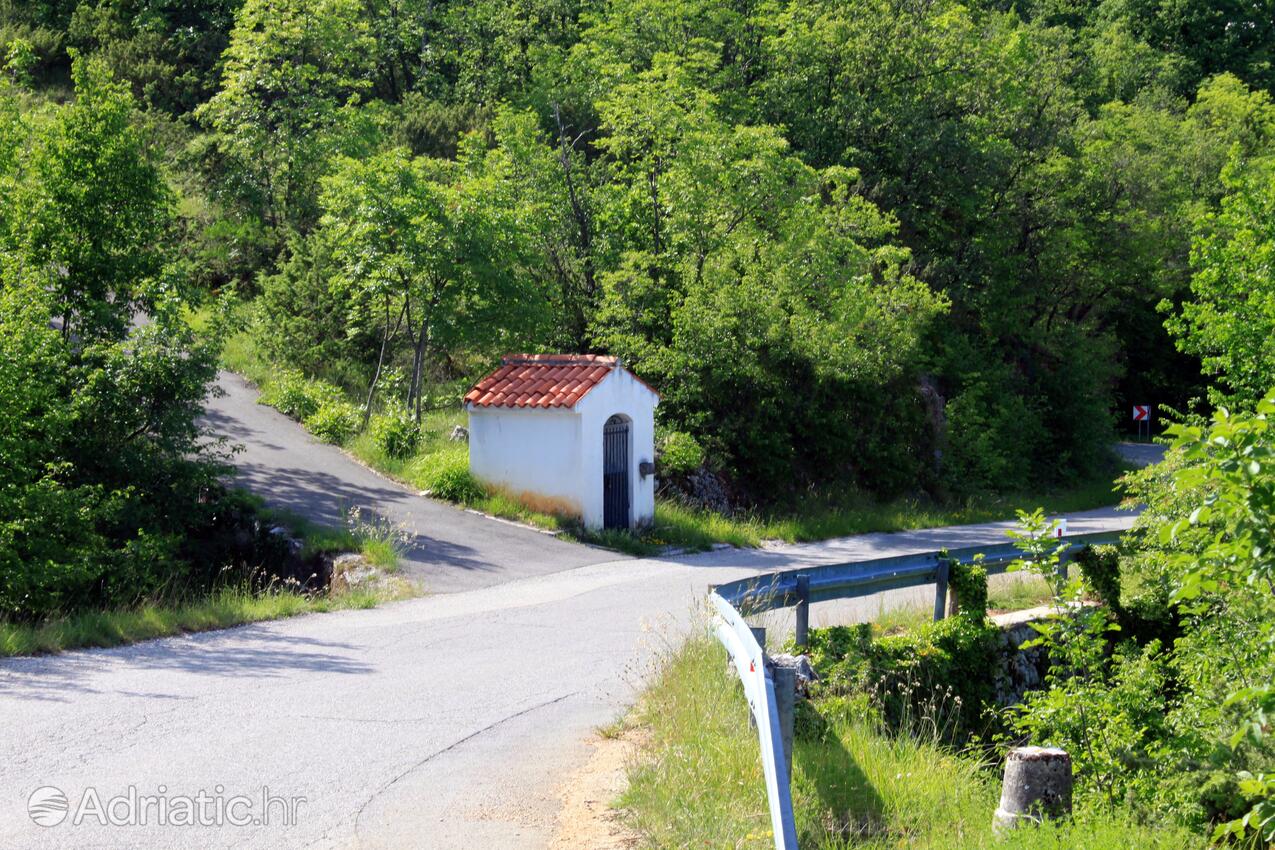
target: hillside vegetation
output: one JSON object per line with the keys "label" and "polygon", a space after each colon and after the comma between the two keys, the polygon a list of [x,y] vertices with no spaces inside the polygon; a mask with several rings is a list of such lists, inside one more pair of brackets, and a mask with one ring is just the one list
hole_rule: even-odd
{"label": "hillside vegetation", "polygon": [[[705,0],[457,0],[443,3],[409,0],[0,1],[0,282],[0,456],[0,610],[19,621],[138,602],[170,591],[205,590],[274,557],[255,513],[218,484],[227,456],[197,436],[196,419],[218,362],[251,360],[274,380],[267,397],[323,438],[420,475],[430,489],[461,502],[495,498],[466,477],[462,452],[429,427],[454,415],[460,390],[510,349],[614,353],[661,390],[658,475],[684,503],[664,502],[666,524],[692,543],[846,532],[903,504],[916,516],[972,516],[1014,493],[1087,492],[1112,475],[1108,447],[1131,402],[1161,403],[1190,416],[1215,405],[1254,405],[1271,383],[1275,237],[1270,3],[881,0],[716,3]],[[724,492],[726,517],[705,511],[692,480]]]}
{"label": "hillside vegetation", "polygon": [[1258,398],[1269,375],[1269,303],[1237,304],[1233,293],[1271,285],[1257,246],[1270,243],[1271,13],[1268,3],[883,0],[715,3],[698,0],[456,0],[217,0],[0,5],[9,110],[45,116],[74,93],[70,54],[131,89],[133,129],[172,194],[171,243],[188,299],[230,292],[247,305],[244,322],[271,363],[328,381],[343,392],[320,416],[335,437],[365,429],[372,414],[391,419],[405,447],[425,408],[456,404],[454,389],[511,349],[610,351],[661,389],[661,442],[721,476],[738,506],[766,505],[834,484],[885,497],[922,493],[939,500],[1086,481],[1105,469],[1107,445],[1133,401],[1185,408],[1212,395]]}

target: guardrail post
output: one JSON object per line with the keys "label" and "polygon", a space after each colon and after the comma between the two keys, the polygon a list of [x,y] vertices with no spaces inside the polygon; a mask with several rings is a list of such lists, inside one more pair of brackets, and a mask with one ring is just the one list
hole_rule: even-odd
{"label": "guardrail post", "polygon": [[797,575],[796,580],[796,589],[797,603],[795,613],[795,644],[799,647],[806,647],[808,643],[809,621],[809,599],[810,579],[809,575]]}
{"label": "guardrail post", "polygon": [[936,571],[935,588],[934,621],[938,621],[944,618],[947,604],[948,586],[951,562],[945,558],[939,558]]}
{"label": "guardrail post", "polygon": [[759,647],[761,648],[764,654],[766,646],[766,628],[761,626],[749,626],[750,630]]}
{"label": "guardrail post", "polygon": [[792,772],[797,673],[796,667],[777,664],[772,667],[773,684],[787,774],[790,779]]}

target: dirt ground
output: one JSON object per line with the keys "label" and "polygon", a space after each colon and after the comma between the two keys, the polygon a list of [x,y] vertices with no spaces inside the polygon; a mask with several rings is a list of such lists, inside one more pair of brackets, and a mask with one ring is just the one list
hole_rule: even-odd
{"label": "dirt ground", "polygon": [[638,837],[621,823],[617,812],[610,805],[626,787],[626,771],[634,758],[641,741],[641,730],[627,728],[620,735],[607,737],[597,736],[590,742],[594,751],[585,765],[568,779],[559,790],[563,805],[549,850],[630,850],[638,845]]}

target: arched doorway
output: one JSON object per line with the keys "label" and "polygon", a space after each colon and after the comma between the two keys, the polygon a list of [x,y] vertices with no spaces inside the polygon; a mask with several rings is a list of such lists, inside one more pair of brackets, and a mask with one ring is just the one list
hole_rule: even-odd
{"label": "arched doorway", "polygon": [[630,424],[627,418],[618,414],[610,417],[604,425],[603,462],[604,528],[630,528],[629,460],[630,456]]}

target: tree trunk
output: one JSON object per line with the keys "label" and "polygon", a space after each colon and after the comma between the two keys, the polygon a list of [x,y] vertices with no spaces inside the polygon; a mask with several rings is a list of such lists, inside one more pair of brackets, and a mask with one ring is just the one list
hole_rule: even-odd
{"label": "tree trunk", "polygon": [[390,325],[390,299],[388,295],[384,297],[384,323],[382,340],[375,372],[368,391],[363,419],[363,427],[366,428],[370,419],[372,405],[376,388],[382,373],[389,340],[392,334],[397,332],[402,323],[406,306],[401,310],[397,321],[392,332]]}
{"label": "tree trunk", "polygon": [[412,385],[409,403],[413,406],[415,422],[419,425],[421,421],[422,395],[425,360],[425,355],[429,340],[429,316],[426,312],[422,316],[414,354]]}

